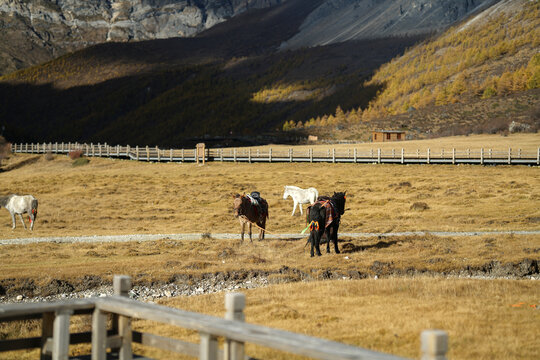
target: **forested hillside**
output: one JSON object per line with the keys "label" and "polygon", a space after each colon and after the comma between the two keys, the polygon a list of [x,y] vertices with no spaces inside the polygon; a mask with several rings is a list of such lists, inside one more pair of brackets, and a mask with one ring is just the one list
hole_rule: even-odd
{"label": "forested hillside", "polygon": [[513,120],[515,130],[536,131],[540,122],[539,94],[540,74],[540,5],[538,1],[503,1],[442,33],[425,36],[352,41],[317,47],[278,51],[281,43],[296,33],[304,20],[320,2],[288,1],[274,8],[254,10],[238,16],[194,37],[126,43],[110,43],[94,46],[0,78],[0,122],[9,141],[58,141],[101,142],[146,145],[186,146],[202,140],[219,145],[234,145],[261,141],[261,134],[273,141],[314,133],[323,138],[368,140],[373,128],[406,129],[409,137],[417,138],[483,132],[505,132]]}
{"label": "forested hillside", "polygon": [[526,128],[533,130],[539,127],[539,96],[537,90],[540,86],[540,5],[539,1],[511,1],[503,2],[467,21],[453,27],[440,36],[433,37],[409,49],[401,56],[380,67],[366,85],[382,88],[366,108],[356,108],[338,107],[334,113],[314,118],[303,124],[287,122],[284,129],[301,129],[339,124],[356,124],[356,132],[369,127],[408,128],[414,132],[426,132],[447,135],[444,131],[451,127],[453,133],[475,131],[496,131],[508,128],[508,123],[518,118],[526,123]]}

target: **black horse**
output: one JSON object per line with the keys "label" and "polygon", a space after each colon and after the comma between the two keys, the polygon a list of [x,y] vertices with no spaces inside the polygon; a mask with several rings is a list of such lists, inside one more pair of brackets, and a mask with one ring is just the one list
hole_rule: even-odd
{"label": "black horse", "polygon": [[339,228],[341,215],[345,213],[346,192],[334,192],[333,197],[324,196],[320,196],[314,204],[308,208],[308,213],[307,220],[309,224],[310,235],[308,240],[311,244],[311,257],[314,257],[314,248],[319,257],[321,254],[319,246],[323,234],[326,234],[327,242],[327,252],[330,253],[330,241],[334,241],[335,252],[339,254],[337,233]]}

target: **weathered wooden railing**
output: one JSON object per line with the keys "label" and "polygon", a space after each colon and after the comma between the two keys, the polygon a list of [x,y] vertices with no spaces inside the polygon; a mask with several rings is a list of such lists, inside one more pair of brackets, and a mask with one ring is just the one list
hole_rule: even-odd
{"label": "weathered wooden railing", "polygon": [[[317,359],[375,359],[388,360],[401,358],[394,356],[326,340],[252,324],[244,323],[245,296],[240,293],[227,294],[225,299],[226,319],[136,301],[127,297],[131,284],[131,279],[126,276],[115,276],[113,282],[115,295],[108,297],[45,303],[24,303],[0,305],[0,322],[6,322],[33,319],[42,319],[41,336],[32,338],[0,340],[0,352],[37,348],[41,349],[41,359],[63,360],[69,358],[69,344],[92,343],[91,356],[92,360],[100,360],[111,358],[126,360],[133,358],[132,343],[136,343],[207,360],[225,359],[230,360],[245,360],[244,346],[246,342]],[[144,319],[198,331],[201,343],[197,344],[132,330],[131,319]],[[448,347],[448,339],[445,332],[439,330],[423,331],[421,338],[422,360],[444,360]],[[92,332],[70,334],[69,326],[71,315],[92,314]],[[224,347],[221,351],[218,347],[218,337],[224,338]],[[112,314],[112,328],[107,330],[107,317]],[[108,347],[112,352],[107,353]]]}
{"label": "weathered wooden railing", "polygon": [[[310,163],[319,162],[342,163],[374,163],[413,164],[471,164],[488,165],[505,164],[540,165],[540,147],[535,151],[524,151],[510,148],[505,150],[489,149],[482,148],[458,150],[454,148],[439,150],[435,152],[429,149],[412,151],[403,149],[372,149],[365,151],[360,151],[356,148],[319,150],[311,148],[295,149],[280,149],[227,148],[205,149],[205,161],[230,162],[246,162],[250,163],[259,162],[303,162]],[[196,149],[161,149],[157,147],[121,146],[111,146],[107,144],[50,143],[27,144],[12,144],[12,153],[68,153],[75,150],[80,150],[86,156],[91,156],[124,158],[141,161],[166,162],[196,162],[198,157]]]}

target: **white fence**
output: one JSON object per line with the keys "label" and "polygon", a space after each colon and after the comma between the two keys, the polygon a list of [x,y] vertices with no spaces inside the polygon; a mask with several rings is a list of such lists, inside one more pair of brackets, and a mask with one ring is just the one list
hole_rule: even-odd
{"label": "white fence", "polygon": [[[367,151],[360,151],[355,148],[318,150],[313,148],[300,150],[291,148],[278,150],[270,148],[259,149],[243,148],[221,148],[205,150],[205,161],[230,162],[246,162],[250,163],[259,162],[295,162],[364,163],[421,164],[442,164],[517,165],[515,164],[540,166],[540,147],[535,151],[524,151],[510,148],[505,150],[489,149],[444,149],[434,153],[429,149],[424,151],[418,150],[412,152],[402,149],[371,149]],[[11,151],[15,153],[45,153],[66,154],[72,151],[79,150],[86,156],[91,156],[124,158],[140,161],[167,162],[197,162],[197,149],[161,149],[157,147],[121,146],[111,146],[107,144],[51,143],[12,144]],[[202,153],[198,156],[202,160]]]}
{"label": "white fence", "polygon": [[[68,358],[70,344],[91,343],[91,360],[114,358],[124,360],[133,359],[132,342],[148,346],[196,357],[205,360],[243,360],[247,358],[244,352],[244,346],[246,342],[317,359],[340,360],[363,359],[395,360],[403,358],[322,339],[251,324],[244,323],[245,296],[240,293],[227,294],[225,303],[226,319],[136,301],[128,298],[128,293],[131,288],[131,279],[126,276],[115,276],[113,282],[115,295],[109,297],[66,301],[62,302],[6,304],[0,306],[0,322],[7,322],[34,319],[42,319],[41,336],[32,338],[0,340],[0,352],[36,348],[40,348],[41,359],[63,360]],[[199,344],[192,343],[151,334],[134,331],[131,324],[133,318],[149,320],[197,331],[200,336]],[[423,360],[444,360],[448,347],[448,337],[444,331],[432,330],[421,333],[421,351]],[[85,333],[70,333],[69,325],[71,316],[92,314],[92,331]],[[218,337],[224,338],[224,348],[219,350]],[[107,317],[112,316],[112,329],[107,329]]]}

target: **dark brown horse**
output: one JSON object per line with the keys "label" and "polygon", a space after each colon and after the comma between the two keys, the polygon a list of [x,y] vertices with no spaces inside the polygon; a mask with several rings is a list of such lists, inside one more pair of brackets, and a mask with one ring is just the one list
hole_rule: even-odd
{"label": "dark brown horse", "polygon": [[336,254],[339,254],[337,233],[339,228],[341,215],[345,213],[346,192],[337,192],[332,197],[324,196],[319,197],[317,202],[308,208],[307,222],[309,223],[310,235],[308,240],[311,244],[311,257],[314,257],[314,249],[319,257],[321,254],[319,246],[321,238],[325,233],[327,240],[327,253],[330,253],[330,241],[333,241]]}
{"label": "dark brown horse", "polygon": [[242,243],[244,239],[245,227],[247,222],[249,225],[249,233],[250,241],[252,241],[252,224],[254,224],[260,229],[259,240],[264,239],[266,221],[269,217],[268,210],[268,204],[265,199],[261,198],[258,192],[254,192],[248,195],[241,195],[239,194],[233,195],[234,201],[233,200],[234,216],[238,218],[242,226],[241,237]]}

